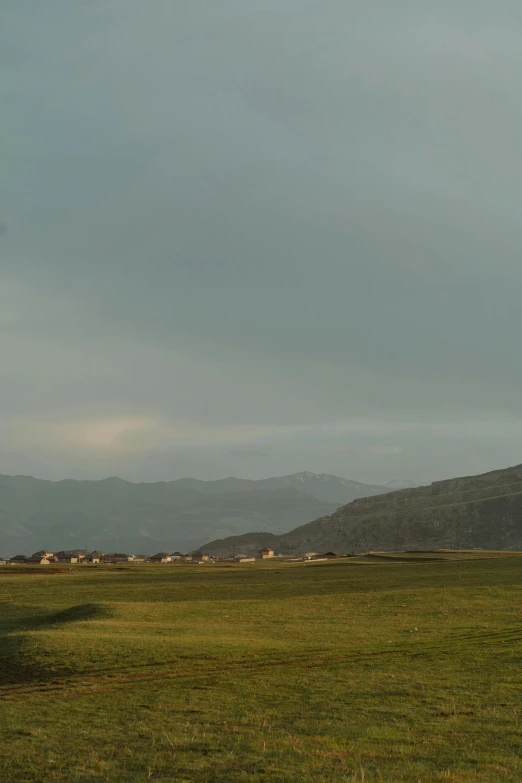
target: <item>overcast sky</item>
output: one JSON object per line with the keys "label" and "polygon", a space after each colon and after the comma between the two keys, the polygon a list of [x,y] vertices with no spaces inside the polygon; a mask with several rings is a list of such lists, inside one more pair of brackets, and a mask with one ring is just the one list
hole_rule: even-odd
{"label": "overcast sky", "polygon": [[207,479],[231,475],[255,478],[307,470],[374,482],[401,479],[425,481],[522,463],[522,8],[516,0],[285,0],[3,0],[1,18],[2,157],[0,207],[0,473],[29,473],[43,478],[120,476],[133,480],[163,480],[189,475]]}

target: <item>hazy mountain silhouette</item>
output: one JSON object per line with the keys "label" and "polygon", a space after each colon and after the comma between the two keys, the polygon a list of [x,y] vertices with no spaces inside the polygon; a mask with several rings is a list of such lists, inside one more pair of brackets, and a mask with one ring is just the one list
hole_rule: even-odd
{"label": "hazy mountain silhouette", "polygon": [[332,512],[339,504],[367,494],[386,490],[380,487],[353,482],[324,474],[301,473],[293,475],[257,481],[229,478],[218,481],[203,481],[188,478],[167,482],[135,484],[116,477],[95,481],[66,480],[55,482],[41,480],[26,476],[0,476],[0,554],[7,555],[17,552],[33,552],[42,548],[71,549],[85,546],[109,551],[114,549],[137,552],[149,552],[164,549],[192,549],[211,539],[263,529],[275,533],[280,533],[298,524]]}

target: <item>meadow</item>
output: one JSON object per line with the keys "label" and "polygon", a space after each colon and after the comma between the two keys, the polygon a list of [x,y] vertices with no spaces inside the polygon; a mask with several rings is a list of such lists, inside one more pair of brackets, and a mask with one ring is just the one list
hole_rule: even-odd
{"label": "meadow", "polygon": [[522,780],[522,555],[448,552],[396,554],[314,563],[259,562],[242,564],[0,567],[0,781],[280,781],[305,783],[309,781],[381,781],[479,783]]}

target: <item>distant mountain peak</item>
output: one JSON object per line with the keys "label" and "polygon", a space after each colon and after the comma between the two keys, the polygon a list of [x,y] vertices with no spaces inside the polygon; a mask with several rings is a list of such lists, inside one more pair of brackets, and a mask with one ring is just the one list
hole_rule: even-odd
{"label": "distant mountain peak", "polygon": [[[362,487],[367,486],[371,487],[380,485],[370,485],[360,482],[343,478],[333,474],[325,473],[314,473],[310,471],[302,471],[297,473],[286,475],[279,478],[282,480],[289,480],[293,479],[301,481],[310,481],[315,480],[320,481],[339,482],[346,486],[355,487],[353,486],[358,486]],[[275,478],[267,480],[276,480]]]}

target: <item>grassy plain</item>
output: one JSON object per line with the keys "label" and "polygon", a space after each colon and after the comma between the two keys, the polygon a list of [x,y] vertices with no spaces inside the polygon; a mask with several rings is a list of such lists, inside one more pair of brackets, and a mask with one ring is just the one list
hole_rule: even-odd
{"label": "grassy plain", "polygon": [[430,556],[424,553],[304,564],[262,563],[253,564],[38,567],[11,566],[0,569],[0,780],[5,781],[265,781],[306,782],[311,781],[379,781],[479,783],[522,780],[522,557],[475,552]]}

